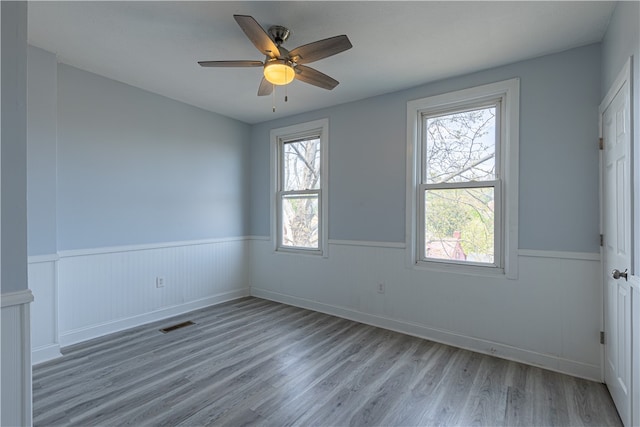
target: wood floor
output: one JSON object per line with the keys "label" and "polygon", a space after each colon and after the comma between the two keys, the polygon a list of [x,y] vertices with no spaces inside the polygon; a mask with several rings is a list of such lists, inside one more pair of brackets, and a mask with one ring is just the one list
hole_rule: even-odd
{"label": "wood floor", "polygon": [[[440,344],[307,310],[250,297],[203,309],[165,321],[143,326],[64,349],[62,358],[33,367],[34,425],[121,426],[199,426],[203,425],[318,426],[509,425],[620,426],[620,420],[604,385]],[[187,320],[196,324],[164,334],[158,329]]]}

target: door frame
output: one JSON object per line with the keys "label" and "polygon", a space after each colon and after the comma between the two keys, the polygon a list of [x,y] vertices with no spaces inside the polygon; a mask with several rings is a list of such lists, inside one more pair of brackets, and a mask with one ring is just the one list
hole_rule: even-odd
{"label": "door frame", "polygon": [[[639,325],[640,315],[640,276],[636,276],[636,251],[640,249],[636,247],[635,235],[637,226],[640,226],[637,216],[640,212],[636,212],[634,195],[635,187],[635,171],[639,164],[636,158],[637,154],[634,145],[636,128],[634,107],[632,71],[633,58],[631,55],[627,60],[601,102],[599,106],[598,116],[599,122],[599,138],[603,138],[603,113],[626,82],[630,103],[630,172],[631,200],[629,205],[631,209],[631,259],[629,283],[631,295],[631,333],[632,337],[631,348],[631,371],[630,388],[631,424],[636,425],[640,420],[640,380],[635,377],[640,377],[640,330],[635,330],[634,325]],[[601,247],[601,295],[602,299],[601,316],[601,330],[605,332],[605,306],[606,300],[605,295],[606,289],[604,275],[604,247]],[[604,229],[603,218],[604,210],[603,201],[603,150],[599,154],[600,234]],[[601,381],[605,382],[606,345],[601,345]]]}

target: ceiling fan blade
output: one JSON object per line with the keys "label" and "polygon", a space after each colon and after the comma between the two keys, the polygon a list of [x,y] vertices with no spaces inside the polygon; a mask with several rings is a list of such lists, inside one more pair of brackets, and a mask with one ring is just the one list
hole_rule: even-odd
{"label": "ceiling fan blade", "polygon": [[269,82],[263,77],[260,84],[258,92],[258,96],[263,96],[270,95],[273,91],[273,84]]}
{"label": "ceiling fan blade", "polygon": [[244,60],[240,60],[236,61],[230,60],[232,61],[198,61],[198,64],[203,67],[257,67],[265,65],[260,61]]}
{"label": "ceiling fan blade", "polygon": [[353,46],[346,35],[337,36],[321,40],[298,47],[290,51],[290,56],[297,64],[304,64],[313,62],[339,53],[349,49]]}
{"label": "ceiling fan blade", "polygon": [[322,73],[310,67],[302,65],[298,65],[295,67],[296,73],[295,78],[306,83],[319,87],[324,89],[331,90],[336,87],[339,83],[338,81],[325,74]]}
{"label": "ceiling fan blade", "polygon": [[258,50],[271,58],[280,57],[280,51],[274,42],[267,33],[253,17],[246,15],[234,15],[234,18],[243,31]]}

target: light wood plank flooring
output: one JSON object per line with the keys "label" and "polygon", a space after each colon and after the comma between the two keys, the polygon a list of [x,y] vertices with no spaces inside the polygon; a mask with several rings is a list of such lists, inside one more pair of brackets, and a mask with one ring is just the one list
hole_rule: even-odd
{"label": "light wood plank flooring", "polygon": [[[199,426],[203,425],[318,426],[508,425],[619,426],[620,420],[604,385],[460,349],[327,315],[256,298],[250,297],[199,310],[168,320],[139,327],[64,349],[62,358],[33,367],[34,425],[121,426]],[[194,325],[163,334],[158,329],[190,319]]]}

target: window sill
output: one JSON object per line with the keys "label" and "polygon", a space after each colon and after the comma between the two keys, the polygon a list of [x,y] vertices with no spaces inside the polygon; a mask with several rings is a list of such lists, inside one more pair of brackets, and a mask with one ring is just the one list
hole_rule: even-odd
{"label": "window sill", "polygon": [[414,263],[409,267],[414,270],[435,272],[449,274],[462,275],[480,277],[485,277],[513,279],[517,279],[517,273],[511,274],[506,273],[504,268],[485,266],[452,264],[424,261],[419,261]]}
{"label": "window sill", "polygon": [[289,255],[302,256],[314,258],[328,258],[327,251],[300,250],[294,249],[287,249],[279,248],[273,250],[273,254],[280,255]]}

